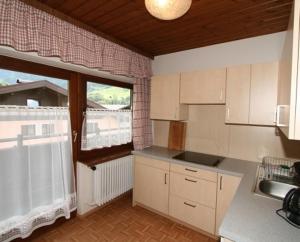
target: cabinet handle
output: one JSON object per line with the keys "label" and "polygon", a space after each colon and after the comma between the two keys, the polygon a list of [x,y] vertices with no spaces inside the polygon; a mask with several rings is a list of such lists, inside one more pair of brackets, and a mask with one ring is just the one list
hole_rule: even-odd
{"label": "cabinet handle", "polygon": [[287,127],[287,125],[285,124],[281,124],[280,121],[280,110],[283,108],[287,108],[290,106],[288,105],[279,105],[277,106],[276,115],[276,126],[281,127]]}
{"label": "cabinet handle", "polygon": [[220,92],[220,101],[224,100],[223,99],[223,89],[221,87]]}
{"label": "cabinet handle", "polygon": [[219,186],[221,192],[222,189],[222,178],[224,177],[220,176],[220,188]]}
{"label": "cabinet handle", "polygon": [[197,172],[197,170],[193,170],[188,168],[185,168],[186,171],[195,172]]}
{"label": "cabinet handle", "polygon": [[226,112],[226,120],[229,121],[230,117],[230,111],[229,107],[227,107]]}
{"label": "cabinet handle", "polygon": [[187,178],[185,178],[185,180],[190,182],[197,183],[197,181],[196,180],[192,180]]}
{"label": "cabinet handle", "polygon": [[193,205],[186,202],[184,202],[184,204],[193,208],[197,207],[195,206],[197,205]]}
{"label": "cabinet handle", "polygon": [[277,112],[277,108],[276,106],[274,113],[273,123],[276,125],[277,123],[277,114],[278,116]]}
{"label": "cabinet handle", "polygon": [[164,178],[165,184],[167,184],[167,176],[166,172]]}

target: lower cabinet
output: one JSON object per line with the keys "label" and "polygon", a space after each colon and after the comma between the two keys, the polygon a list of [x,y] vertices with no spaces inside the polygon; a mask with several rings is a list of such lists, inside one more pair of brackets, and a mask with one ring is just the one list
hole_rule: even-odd
{"label": "lower cabinet", "polygon": [[225,175],[212,171],[175,164],[169,164],[169,162],[153,159],[141,156],[135,156],[134,173],[133,204],[138,203],[190,225],[214,235],[218,235],[218,230],[224,216],[232,200],[240,181],[240,177]]}
{"label": "lower cabinet", "polygon": [[233,176],[221,174],[219,172],[218,177],[218,184],[217,199],[216,220],[216,235],[219,235],[218,230],[225,215],[230,205],[238,187],[241,179],[240,177]]}
{"label": "lower cabinet", "polygon": [[215,216],[217,181],[217,173],[189,167],[182,166],[175,164],[171,164],[170,181],[170,192],[169,211],[169,215],[186,223],[201,229],[213,235],[215,231]]}
{"label": "lower cabinet", "polygon": [[150,159],[143,157],[135,156],[134,177],[134,201],[145,205],[158,211],[163,213],[168,214],[169,196],[169,165],[167,162]]}
{"label": "lower cabinet", "polygon": [[196,227],[211,234],[214,234],[215,228],[215,209],[208,207],[202,205],[196,202],[170,194],[169,215],[177,219]]}

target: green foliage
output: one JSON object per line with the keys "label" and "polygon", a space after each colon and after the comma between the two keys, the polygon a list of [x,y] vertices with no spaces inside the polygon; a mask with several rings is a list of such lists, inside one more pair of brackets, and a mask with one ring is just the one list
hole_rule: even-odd
{"label": "green foliage", "polygon": [[131,100],[130,90],[128,89],[110,86],[109,87],[102,85],[89,85],[87,94],[87,98],[90,100],[95,102],[99,104],[109,105],[113,104],[124,105],[130,105],[130,98]]}
{"label": "green foliage", "polygon": [[0,78],[0,86],[6,86],[10,83],[8,83],[3,79]]}

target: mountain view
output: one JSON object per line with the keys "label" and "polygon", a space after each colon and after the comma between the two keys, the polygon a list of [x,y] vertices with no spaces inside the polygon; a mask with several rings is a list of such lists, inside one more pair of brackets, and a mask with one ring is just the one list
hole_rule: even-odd
{"label": "mountain view", "polygon": [[[117,105],[126,106],[130,105],[131,101],[131,94],[130,89],[122,88],[101,84],[91,82],[87,82],[87,97],[88,99],[97,103],[101,105]],[[37,75],[0,69],[0,88],[4,86],[17,84],[18,79],[24,82],[28,82],[46,80],[67,90],[68,88],[68,81],[60,79]]]}

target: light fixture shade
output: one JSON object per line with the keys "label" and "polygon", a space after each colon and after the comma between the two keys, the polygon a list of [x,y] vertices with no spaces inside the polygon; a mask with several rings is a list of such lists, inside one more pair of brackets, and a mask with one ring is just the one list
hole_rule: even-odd
{"label": "light fixture shade", "polygon": [[191,5],[192,1],[193,0],[145,0],[145,5],[150,14],[159,19],[166,20],[172,20],[180,17],[184,15],[189,9]]}

